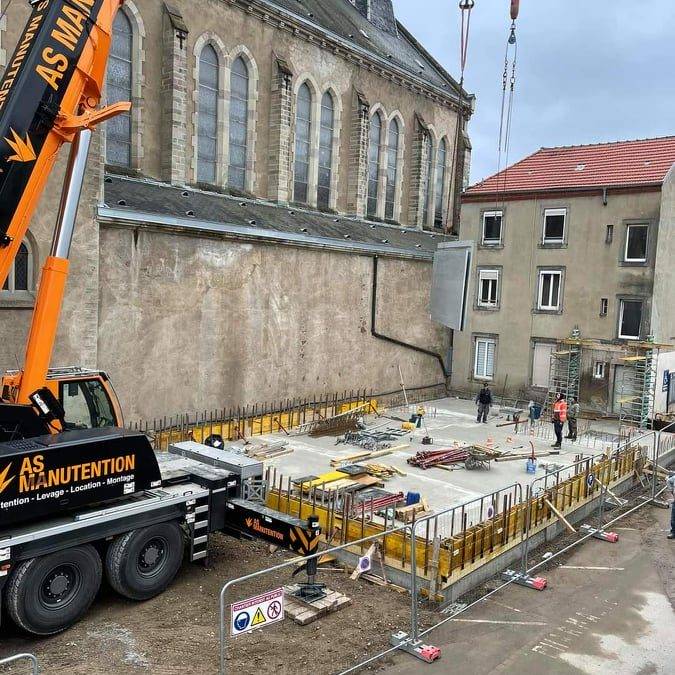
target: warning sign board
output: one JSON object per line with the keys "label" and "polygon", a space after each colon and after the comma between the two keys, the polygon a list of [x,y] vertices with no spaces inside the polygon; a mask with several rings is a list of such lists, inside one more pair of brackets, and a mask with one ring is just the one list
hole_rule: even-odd
{"label": "warning sign board", "polygon": [[283,587],[269,592],[231,605],[231,635],[236,636],[265,626],[283,620],[284,616],[284,592]]}

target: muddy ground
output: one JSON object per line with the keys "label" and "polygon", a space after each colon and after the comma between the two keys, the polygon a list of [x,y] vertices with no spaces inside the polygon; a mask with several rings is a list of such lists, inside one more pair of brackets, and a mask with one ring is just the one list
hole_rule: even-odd
{"label": "muddy ground", "polygon": [[[163,595],[144,603],[129,602],[121,599],[105,586],[84,621],[62,634],[48,639],[37,640],[25,636],[3,617],[0,657],[28,650],[38,656],[42,673],[50,675],[95,675],[152,673],[198,675],[216,674],[218,666],[218,600],[220,591],[225,581],[283,562],[289,554],[281,552],[270,554],[267,545],[236,540],[215,534],[208,569],[186,563],[172,586]],[[344,573],[321,573],[319,580],[351,597],[352,605],[303,628],[289,620],[229,641],[227,671],[245,674],[276,673],[332,673],[345,668],[387,646],[388,636],[396,630],[409,628],[410,596],[363,581],[353,581]],[[241,585],[228,596],[227,604],[303,579],[302,574],[291,580],[291,567]],[[28,672],[17,666],[8,673]]]}

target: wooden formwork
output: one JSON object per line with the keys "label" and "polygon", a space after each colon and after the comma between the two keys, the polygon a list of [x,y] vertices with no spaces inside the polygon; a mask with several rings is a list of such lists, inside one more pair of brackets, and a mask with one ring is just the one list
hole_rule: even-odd
{"label": "wooden formwork", "polygon": [[[463,516],[464,525],[460,531],[441,541],[440,549],[434,550],[434,536],[430,536],[430,527],[417,527],[416,548],[417,574],[441,590],[511,549],[522,544],[527,531],[532,536],[553,524],[558,518],[547,502],[563,515],[570,514],[598,497],[603,485],[610,488],[639,470],[640,450],[635,446],[599,461],[576,467],[574,475],[545,487],[539,494],[513,504],[505,498],[502,510],[470,527],[466,526],[467,515]],[[339,509],[333,505],[308,498],[304,500],[290,490],[276,487],[269,491],[267,501],[269,507],[303,518],[315,515],[319,518],[325,539],[329,544],[347,543],[378,534],[382,535],[381,545],[385,564],[395,569],[410,570],[412,557],[410,535],[408,530],[385,534],[385,525],[366,521],[365,510],[356,518],[348,516],[345,508]],[[363,545],[356,545],[353,553],[363,553]],[[452,518],[459,512],[460,506],[450,512]],[[431,516],[428,522],[432,521],[441,516]],[[595,481],[589,481],[589,475],[593,475]]]}

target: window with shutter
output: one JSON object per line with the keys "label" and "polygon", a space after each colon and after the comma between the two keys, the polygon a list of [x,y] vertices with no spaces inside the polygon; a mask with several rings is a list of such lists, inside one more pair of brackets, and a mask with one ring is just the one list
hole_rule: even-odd
{"label": "window with shutter", "polygon": [[495,340],[482,338],[475,339],[475,350],[474,377],[485,379],[492,379],[494,376],[494,366],[495,350],[496,344]]}

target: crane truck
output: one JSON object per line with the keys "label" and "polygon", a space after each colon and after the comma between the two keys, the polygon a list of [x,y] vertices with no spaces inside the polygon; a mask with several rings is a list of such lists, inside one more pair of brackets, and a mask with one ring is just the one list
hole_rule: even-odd
{"label": "crane truck", "polygon": [[[62,145],[71,145],[51,249],[43,265],[22,369],[4,375],[0,392],[0,599],[5,612],[16,625],[35,635],[50,635],[67,629],[87,612],[104,578],[123,597],[141,601],[165,591],[178,572],[187,551],[190,561],[206,561],[211,533],[221,531],[240,537],[263,539],[306,556],[316,551],[321,531],[316,518],[300,520],[267,508],[259,496],[263,465],[234,452],[189,442],[172,447],[169,453],[155,453],[146,435],[124,429],[120,404],[106,373],[79,368],[49,369],[68,275],[68,261],[92,134],[97,125],[130,108],[128,101],[100,107],[114,18],[124,0],[30,0],[31,15],[0,83],[0,289],[4,284]],[[310,581],[317,566],[307,564]]]}

